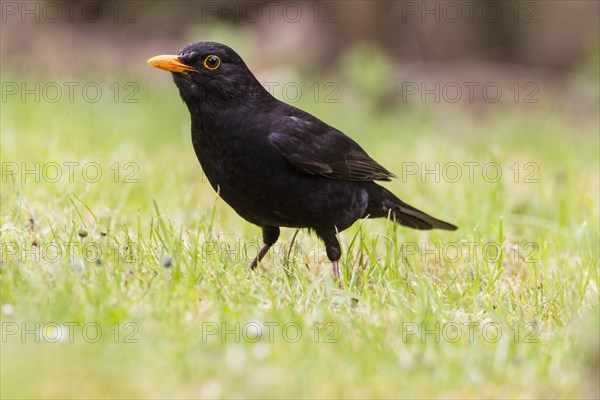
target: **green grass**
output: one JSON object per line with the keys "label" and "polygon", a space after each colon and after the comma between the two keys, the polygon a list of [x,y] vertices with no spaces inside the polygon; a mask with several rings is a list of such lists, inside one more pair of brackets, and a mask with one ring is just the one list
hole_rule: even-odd
{"label": "green grass", "polygon": [[[203,177],[190,143],[188,114],[166,73],[139,81],[138,103],[116,103],[106,94],[100,102],[2,102],[1,283],[2,322],[1,391],[2,398],[262,397],[598,397],[599,172],[597,115],[570,115],[547,99],[536,106],[489,104],[474,114],[460,104],[400,104],[378,113],[347,91],[340,93],[338,104],[316,103],[307,95],[297,104],[346,132],[400,178],[386,185],[402,199],[460,227],[457,232],[420,232],[394,226],[383,220],[360,221],[342,234],[344,288],[336,288],[322,245],[306,231],[284,230],[279,244],[254,273],[246,267],[260,244],[260,230],[245,222],[217,197]],[[455,162],[462,166],[463,178],[456,182],[411,174],[402,180],[403,168],[424,162],[428,168]],[[463,162],[498,163],[503,174],[498,182],[485,181],[478,166],[470,183]],[[8,173],[23,164],[30,169],[40,162],[40,174]],[[49,163],[58,162],[64,174],[55,183],[50,169]],[[77,162],[71,183],[64,162]],[[82,170],[94,162],[103,175],[94,183],[95,169]],[[60,325],[65,339],[51,344]],[[258,342],[252,332],[258,326],[264,330]],[[526,175],[535,169],[535,182],[525,182]],[[514,163],[519,161],[519,178],[515,178]]]}

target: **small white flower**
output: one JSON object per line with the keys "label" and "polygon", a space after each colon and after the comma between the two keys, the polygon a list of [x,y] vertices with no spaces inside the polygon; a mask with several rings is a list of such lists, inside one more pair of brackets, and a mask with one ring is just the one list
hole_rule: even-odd
{"label": "small white flower", "polygon": [[221,385],[218,381],[214,380],[209,380],[203,384],[200,390],[201,397],[204,398],[220,398],[221,396]]}
{"label": "small white flower", "polygon": [[7,304],[2,305],[2,314],[9,316],[13,314],[14,313],[14,309],[13,305],[7,303]]}

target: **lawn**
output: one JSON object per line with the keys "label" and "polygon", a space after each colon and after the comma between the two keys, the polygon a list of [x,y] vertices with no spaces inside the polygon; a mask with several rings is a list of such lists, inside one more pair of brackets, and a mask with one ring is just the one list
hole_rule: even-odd
{"label": "lawn", "polygon": [[[252,398],[543,397],[599,397],[599,147],[597,107],[588,112],[569,109],[557,94],[541,91],[538,104],[506,102],[479,104],[396,101],[378,108],[378,89],[370,91],[335,76],[297,78],[305,93],[294,103],[350,135],[399,178],[384,185],[405,201],[460,227],[456,232],[409,230],[383,220],[361,220],[342,234],[344,286],[337,289],[322,245],[309,232],[284,229],[280,241],[254,273],[247,268],[261,241],[260,230],[244,221],[217,197],[203,175],[191,147],[189,115],[167,73],[147,70],[143,59],[138,60],[141,75],[103,75],[52,77],[63,92],[54,103],[57,87],[41,81],[38,100],[33,93],[22,98],[22,81],[34,88],[35,80],[14,70],[3,70],[3,81],[16,83],[18,93],[1,100],[2,163],[1,220],[1,394],[3,398],[127,398],[248,397]],[[329,81],[340,85],[334,103],[308,89],[315,83],[324,90]],[[64,83],[73,80],[80,83],[70,100]]]}

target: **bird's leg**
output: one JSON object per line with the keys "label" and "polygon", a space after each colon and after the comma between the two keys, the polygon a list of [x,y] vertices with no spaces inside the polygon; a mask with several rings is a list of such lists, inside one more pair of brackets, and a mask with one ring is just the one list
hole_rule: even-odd
{"label": "bird's leg", "polygon": [[255,269],[259,261],[260,262],[261,261],[272,246],[272,244],[268,244],[264,243],[256,257],[255,257],[251,263],[250,266],[251,269]]}
{"label": "bird's leg", "polygon": [[336,236],[336,232],[334,230],[322,232],[324,231],[317,232],[317,234],[323,241],[325,245],[327,255],[330,261],[332,262],[334,278],[337,283],[341,284],[339,269],[339,260],[341,257],[341,250],[339,242]]}
{"label": "bird's leg", "polygon": [[340,281],[339,269],[338,260],[334,260],[336,261],[332,261],[333,270],[334,276],[335,281]]}
{"label": "bird's leg", "polygon": [[280,232],[279,227],[270,227],[266,226],[262,228],[263,241],[264,243],[256,257],[251,263],[250,266],[251,269],[255,269],[257,265],[264,257],[268,251],[278,239]]}

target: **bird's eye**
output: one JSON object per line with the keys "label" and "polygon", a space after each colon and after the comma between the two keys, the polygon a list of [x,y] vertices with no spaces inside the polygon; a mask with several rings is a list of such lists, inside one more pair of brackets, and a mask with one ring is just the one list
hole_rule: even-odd
{"label": "bird's eye", "polygon": [[204,66],[211,71],[216,69],[219,68],[221,61],[219,57],[215,55],[210,55],[205,58],[204,62]]}

